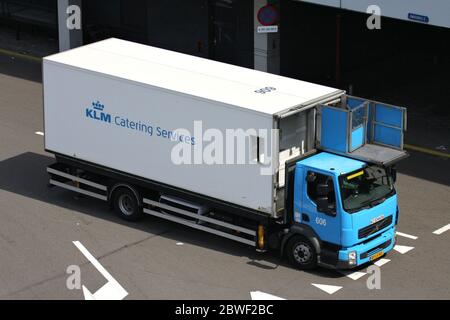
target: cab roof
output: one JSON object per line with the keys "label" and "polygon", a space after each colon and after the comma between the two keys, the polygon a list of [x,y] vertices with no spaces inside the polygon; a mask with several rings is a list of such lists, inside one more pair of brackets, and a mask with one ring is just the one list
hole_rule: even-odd
{"label": "cab roof", "polygon": [[160,88],[248,109],[255,112],[272,115],[286,112],[293,108],[296,108],[326,99],[333,99],[341,95],[345,92],[338,89],[293,79],[251,69],[235,66],[207,59],[158,48],[117,39],[111,38],[43,58],[45,63],[51,63],[98,73],[131,81],[139,84],[155,86]]}
{"label": "cab roof", "polygon": [[296,164],[299,164],[315,168],[329,173],[333,175],[338,175],[347,174],[353,171],[363,168],[367,164],[361,161],[337,155],[326,152],[322,152],[317,154],[300,161]]}

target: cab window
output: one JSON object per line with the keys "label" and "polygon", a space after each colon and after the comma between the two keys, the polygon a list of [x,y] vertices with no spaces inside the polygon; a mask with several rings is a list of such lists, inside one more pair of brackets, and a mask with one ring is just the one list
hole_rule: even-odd
{"label": "cab window", "polygon": [[306,179],[307,183],[307,194],[310,199],[317,205],[317,210],[326,213],[331,214],[336,212],[336,199],[334,186],[332,177],[327,175],[311,171],[308,170]]}

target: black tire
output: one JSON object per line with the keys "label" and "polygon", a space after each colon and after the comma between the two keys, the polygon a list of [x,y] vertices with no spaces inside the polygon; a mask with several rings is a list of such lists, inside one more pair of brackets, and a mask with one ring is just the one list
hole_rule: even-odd
{"label": "black tire", "polygon": [[290,263],[297,268],[301,270],[309,270],[313,269],[317,267],[317,254],[315,249],[311,242],[305,238],[301,236],[293,236],[288,242],[286,249],[287,256]]}
{"label": "black tire", "polygon": [[140,208],[138,200],[134,192],[127,188],[118,188],[114,193],[114,209],[118,216],[125,220],[130,221],[136,221],[140,219],[143,215],[142,208]]}

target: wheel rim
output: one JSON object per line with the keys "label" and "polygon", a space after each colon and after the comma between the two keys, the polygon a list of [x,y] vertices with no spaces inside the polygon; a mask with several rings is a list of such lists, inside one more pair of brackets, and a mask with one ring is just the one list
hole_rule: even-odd
{"label": "wheel rim", "polygon": [[311,248],[307,245],[303,243],[299,243],[294,247],[293,254],[295,260],[302,264],[308,263],[311,260],[312,256],[312,252]]}
{"label": "wheel rim", "polygon": [[118,200],[119,207],[122,213],[125,215],[129,216],[133,214],[134,210],[134,206],[133,199],[128,195],[124,194],[120,196]]}

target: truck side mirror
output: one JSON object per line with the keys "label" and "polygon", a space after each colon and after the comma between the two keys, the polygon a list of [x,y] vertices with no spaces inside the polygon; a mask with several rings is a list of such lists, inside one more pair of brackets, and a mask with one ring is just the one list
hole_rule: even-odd
{"label": "truck side mirror", "polygon": [[311,173],[307,175],[306,180],[308,183],[312,183],[315,182],[316,178],[317,178],[315,174],[311,174]]}
{"label": "truck side mirror", "polygon": [[397,179],[397,169],[395,167],[391,167],[390,172],[391,170],[391,175],[394,183],[396,183]]}

